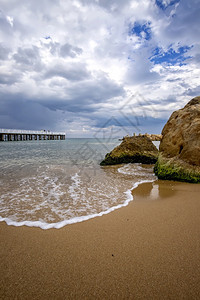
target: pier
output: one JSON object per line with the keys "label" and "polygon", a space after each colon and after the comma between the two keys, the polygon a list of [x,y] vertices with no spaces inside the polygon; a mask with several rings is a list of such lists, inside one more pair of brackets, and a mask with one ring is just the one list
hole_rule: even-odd
{"label": "pier", "polygon": [[26,130],[8,129],[0,129],[0,142],[3,141],[24,141],[43,140],[65,140],[65,133],[61,132],[55,132],[43,130],[39,131]]}

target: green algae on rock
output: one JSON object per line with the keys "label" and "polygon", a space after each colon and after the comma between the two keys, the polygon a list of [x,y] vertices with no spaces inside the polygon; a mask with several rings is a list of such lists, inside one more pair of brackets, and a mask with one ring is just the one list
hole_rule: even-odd
{"label": "green algae on rock", "polygon": [[154,169],[155,174],[161,179],[200,183],[200,97],[195,97],[182,109],[178,110],[173,113],[164,127],[162,131],[162,138],[159,149],[159,157]]}
{"label": "green algae on rock", "polygon": [[108,165],[112,165],[124,163],[134,163],[153,164],[157,161],[158,153],[158,151],[156,147],[149,138],[148,138],[144,136],[134,136],[132,137],[125,137],[120,145],[113,149],[110,153],[106,154],[105,158],[100,164],[101,166]]}
{"label": "green algae on rock", "polygon": [[160,179],[165,180],[170,180],[186,182],[195,183],[200,183],[200,168],[196,166],[192,166],[189,164],[182,161],[182,162],[176,160],[178,159],[175,158],[167,159],[163,157],[162,158],[162,154],[159,154],[159,158],[154,167],[154,172],[156,176]]}

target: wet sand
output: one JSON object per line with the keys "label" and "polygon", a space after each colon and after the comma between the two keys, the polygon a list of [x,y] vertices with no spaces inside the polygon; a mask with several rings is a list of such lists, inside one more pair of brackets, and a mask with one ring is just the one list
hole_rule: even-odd
{"label": "wet sand", "polygon": [[61,229],[42,230],[38,228],[18,227],[8,226],[4,223],[0,223],[0,299],[7,299],[200,299],[200,185],[158,181],[154,183],[143,184],[133,191],[134,199],[128,206],[115,211],[107,215],[84,222],[67,226]]}

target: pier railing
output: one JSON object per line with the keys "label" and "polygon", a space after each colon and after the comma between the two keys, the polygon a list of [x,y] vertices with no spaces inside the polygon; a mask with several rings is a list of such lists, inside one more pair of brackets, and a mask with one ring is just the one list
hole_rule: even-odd
{"label": "pier railing", "polygon": [[26,130],[10,129],[0,129],[0,133],[4,133],[17,134],[44,134],[59,135],[65,135],[65,133],[63,132],[54,132],[46,130],[35,131],[31,130]]}
{"label": "pier railing", "polygon": [[65,133],[63,132],[56,132],[45,130],[35,131],[31,130],[27,130],[9,129],[0,129],[0,141],[13,141],[32,140],[65,140]]}

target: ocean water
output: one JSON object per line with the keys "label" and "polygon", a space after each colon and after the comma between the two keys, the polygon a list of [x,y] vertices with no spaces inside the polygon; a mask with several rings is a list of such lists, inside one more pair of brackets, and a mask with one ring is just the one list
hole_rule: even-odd
{"label": "ocean water", "polygon": [[38,141],[0,142],[0,159],[1,163],[0,172],[0,221],[4,221],[9,225],[21,226],[24,225],[43,228],[41,229],[60,228],[68,224],[79,222],[106,214],[127,204],[134,199],[130,191],[141,183],[154,181],[156,178],[153,172],[153,166],[149,165],[135,164],[118,165],[101,167],[99,164],[104,157],[106,153],[110,151],[121,142],[116,139],[105,140],[103,139],[67,139],[64,141]]}

